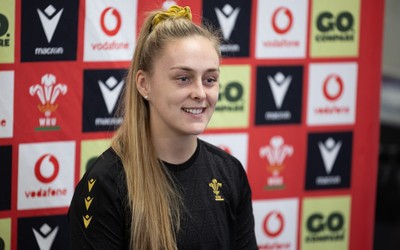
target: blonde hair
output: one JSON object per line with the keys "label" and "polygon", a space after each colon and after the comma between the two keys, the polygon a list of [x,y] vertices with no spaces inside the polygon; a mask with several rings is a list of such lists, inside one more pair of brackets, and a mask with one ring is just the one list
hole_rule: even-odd
{"label": "blonde hair", "polygon": [[149,103],[141,96],[136,87],[135,76],[139,69],[151,73],[153,72],[154,62],[161,53],[167,44],[175,39],[179,39],[191,36],[201,36],[209,39],[213,44],[219,56],[219,46],[220,36],[209,28],[199,26],[184,16],[178,16],[170,15],[153,25],[154,16],[164,11],[154,11],[148,16],[143,25],[139,35],[132,62],[127,75],[122,109],[123,121],[112,140],[112,147],[121,159],[126,176],[129,208],[131,212],[130,245],[132,249],[145,250],[150,249],[154,250],[163,249],[170,250],[177,249],[176,234],[180,229],[180,213],[182,206],[181,196],[170,176],[161,162],[157,157],[151,138],[149,111]]}

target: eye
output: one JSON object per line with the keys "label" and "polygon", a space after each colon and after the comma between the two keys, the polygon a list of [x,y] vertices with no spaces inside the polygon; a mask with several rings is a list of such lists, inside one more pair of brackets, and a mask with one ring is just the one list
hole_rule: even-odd
{"label": "eye", "polygon": [[216,77],[207,77],[205,80],[205,84],[209,85],[213,85],[218,82],[218,78]]}
{"label": "eye", "polygon": [[177,80],[182,83],[186,83],[189,82],[190,78],[189,80],[189,77],[185,76],[181,76],[176,78],[178,79]]}

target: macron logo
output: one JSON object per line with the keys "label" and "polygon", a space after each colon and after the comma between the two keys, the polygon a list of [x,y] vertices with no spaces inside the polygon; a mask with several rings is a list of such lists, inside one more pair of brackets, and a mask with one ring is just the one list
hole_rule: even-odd
{"label": "macron logo", "polygon": [[268,80],[273,96],[275,104],[277,108],[278,109],[282,108],[281,107],[285,96],[292,80],[292,76],[290,76],[290,75],[286,77],[281,72],[277,72],[274,77],[268,76]]}
{"label": "macron logo", "polygon": [[39,249],[44,250],[50,250],[58,231],[58,226],[56,227],[52,230],[49,225],[47,225],[46,223],[42,225],[39,231],[39,232],[32,228],[33,232],[39,247]]}
{"label": "macron logo", "polygon": [[115,106],[122,89],[124,82],[125,81],[118,82],[116,78],[112,76],[111,75],[103,84],[103,82],[99,80],[98,83],[104,99],[107,109],[108,113],[111,114],[114,109]]}
{"label": "macron logo", "polygon": [[319,148],[322,158],[325,168],[327,174],[329,175],[331,172],[334,164],[336,160],[342,144],[341,140],[336,143],[331,137],[324,142],[326,143],[319,142],[318,144]]}
{"label": "macron logo", "polygon": [[218,20],[220,24],[224,39],[224,40],[228,40],[229,39],[235,25],[238,15],[240,11],[240,8],[233,9],[231,5],[227,4],[222,8],[222,11],[217,8],[215,8],[215,10]]}
{"label": "macron logo", "polygon": [[50,43],[54,34],[55,30],[57,26],[63,11],[63,9],[61,9],[58,13],[54,13],[57,11],[56,10],[52,5],[50,5],[44,10],[44,14],[41,10],[37,9],[38,14],[45,33],[48,43]]}

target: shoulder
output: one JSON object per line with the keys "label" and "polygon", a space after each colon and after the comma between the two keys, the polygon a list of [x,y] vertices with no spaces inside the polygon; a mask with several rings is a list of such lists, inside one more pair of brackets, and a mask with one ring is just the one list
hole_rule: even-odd
{"label": "shoulder", "polygon": [[206,166],[207,171],[214,176],[214,178],[223,185],[225,192],[225,198],[229,196],[234,207],[238,206],[242,203],[246,201],[247,202],[251,196],[251,191],[246,172],[240,161],[235,157],[229,153],[223,150],[216,146],[204,141],[199,140],[199,144],[201,147],[200,151],[200,155],[201,159]]}
{"label": "shoulder", "polygon": [[218,147],[212,144],[207,142],[200,139],[199,140],[199,144],[201,148],[201,150],[206,156],[211,158],[215,160],[221,161],[230,165],[231,165],[243,168],[242,165],[238,159],[229,153]]}
{"label": "shoulder", "polygon": [[125,176],[121,162],[112,149],[108,149],[101,155],[98,158],[88,169],[77,185],[71,202],[70,211],[71,211],[80,216],[77,217],[83,216],[86,214],[97,215],[102,214],[108,210],[114,210],[113,213],[124,213],[122,208],[126,199],[126,189]]}
{"label": "shoulder", "polygon": [[86,185],[91,185],[93,182],[93,186],[97,186],[97,192],[110,195],[112,197],[120,197],[125,195],[126,191],[125,174],[123,166],[121,160],[113,150],[111,147],[101,154],[91,166],[87,170],[81,181]]}
{"label": "shoulder", "polygon": [[85,179],[92,179],[90,178],[101,179],[111,181],[118,181],[119,178],[123,177],[124,173],[123,167],[120,159],[113,150],[114,149],[110,148],[105,151],[95,160],[91,166],[89,166],[84,176]]}
{"label": "shoulder", "polygon": [[89,166],[85,173],[75,188],[74,199],[88,195],[93,196],[95,195],[104,201],[106,199],[112,202],[113,200],[122,198],[126,193],[125,173],[121,162],[119,158],[113,150],[109,148],[98,157],[91,166]]}
{"label": "shoulder", "polygon": [[216,172],[224,176],[232,181],[236,180],[240,183],[243,178],[247,178],[244,168],[240,161],[235,157],[229,153],[218,147],[202,140],[199,140],[200,152],[199,156],[204,163],[208,165],[208,167],[212,169],[212,172]]}
{"label": "shoulder", "polygon": [[123,244],[126,234],[126,225],[128,225],[126,199],[127,195],[124,171],[120,160],[111,148],[100,155],[96,160],[88,169],[76,187],[68,212],[71,239],[73,239],[73,245],[81,247],[86,246],[92,248],[97,248],[101,246],[108,249],[114,249],[113,245]]}

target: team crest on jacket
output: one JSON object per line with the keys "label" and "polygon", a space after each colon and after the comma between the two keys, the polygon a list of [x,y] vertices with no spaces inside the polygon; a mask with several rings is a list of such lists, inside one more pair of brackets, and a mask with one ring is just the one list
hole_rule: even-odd
{"label": "team crest on jacket", "polygon": [[224,201],[224,199],[220,194],[220,188],[222,188],[222,183],[220,183],[214,178],[209,184],[209,185],[212,189],[214,194],[215,194],[215,200],[218,201]]}

